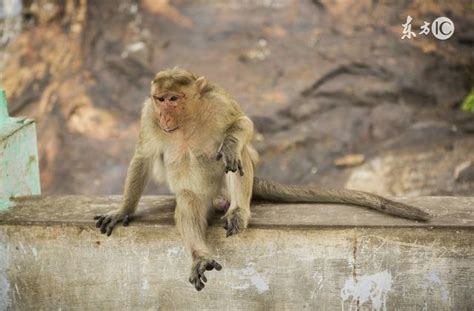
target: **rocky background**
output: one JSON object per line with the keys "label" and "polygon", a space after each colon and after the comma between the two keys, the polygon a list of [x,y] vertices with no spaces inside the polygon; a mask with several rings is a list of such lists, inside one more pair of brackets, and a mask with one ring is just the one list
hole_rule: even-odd
{"label": "rocky background", "polygon": [[[1,84],[6,90],[11,114],[31,117],[37,120],[42,187],[45,194],[121,194],[128,163],[137,137],[139,113],[154,72],[177,65],[191,70],[217,82],[234,95],[254,121],[259,133],[255,139],[262,158],[257,174],[285,182],[320,184],[366,190],[386,195],[474,195],[474,114],[462,111],[459,105],[474,86],[474,5],[471,0],[455,1],[416,0],[412,1],[343,0],[169,1],[147,0],[94,1],[80,0],[5,0],[1,12]],[[423,21],[431,22],[439,16],[452,18],[456,28],[454,36],[441,42],[431,35],[402,40],[402,25],[409,15],[413,17],[412,30],[418,34]],[[167,193],[167,188],[150,185],[146,193]]]}

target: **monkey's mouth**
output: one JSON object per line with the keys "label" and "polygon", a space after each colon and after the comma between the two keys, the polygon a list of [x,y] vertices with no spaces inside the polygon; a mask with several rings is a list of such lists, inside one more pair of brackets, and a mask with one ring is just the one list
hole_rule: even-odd
{"label": "monkey's mouth", "polygon": [[179,128],[179,126],[177,126],[175,127],[170,129],[168,128],[162,128],[163,131],[167,133],[169,133],[173,132]]}

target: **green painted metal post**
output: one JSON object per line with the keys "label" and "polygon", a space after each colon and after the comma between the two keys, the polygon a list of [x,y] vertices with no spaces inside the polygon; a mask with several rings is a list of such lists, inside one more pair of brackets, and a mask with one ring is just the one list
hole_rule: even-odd
{"label": "green painted metal post", "polygon": [[2,90],[0,90],[0,126],[7,121],[9,117],[8,113],[7,104],[5,94],[6,93]]}
{"label": "green painted metal post", "polygon": [[37,146],[35,124],[34,120],[23,118],[13,118],[9,117],[5,92],[0,89],[0,210],[8,208],[11,205],[10,198],[17,196],[32,195],[37,195],[41,194],[40,185]]}

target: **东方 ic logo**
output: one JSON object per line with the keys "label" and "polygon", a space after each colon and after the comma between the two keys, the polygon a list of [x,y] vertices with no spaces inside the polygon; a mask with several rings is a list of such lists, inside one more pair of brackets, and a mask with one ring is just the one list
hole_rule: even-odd
{"label": "\u4e1c\u65b9 ic logo", "polygon": [[445,40],[450,38],[453,34],[455,29],[454,24],[452,20],[446,17],[439,17],[432,23],[431,28],[432,33],[437,39],[441,40]]}

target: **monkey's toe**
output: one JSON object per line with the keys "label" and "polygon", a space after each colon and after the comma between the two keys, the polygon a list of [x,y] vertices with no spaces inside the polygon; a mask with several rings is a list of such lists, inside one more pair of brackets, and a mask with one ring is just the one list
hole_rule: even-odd
{"label": "monkey's toe", "polygon": [[205,286],[204,282],[207,282],[207,279],[204,273],[206,270],[209,271],[214,269],[218,271],[222,270],[222,266],[214,260],[208,259],[199,259],[193,266],[191,274],[189,278],[189,282],[194,285],[194,286],[197,291],[201,291]]}
{"label": "monkey's toe", "polygon": [[226,237],[237,234],[246,228],[250,215],[246,211],[246,210],[240,207],[236,207],[235,209],[229,210],[227,214],[222,217],[224,220],[224,228],[226,231]]}
{"label": "monkey's toe", "polygon": [[240,232],[240,228],[238,222],[234,219],[230,220],[228,220],[224,226],[224,229],[226,229],[226,237],[228,237],[232,235],[234,235]]}
{"label": "monkey's toe", "polygon": [[225,219],[224,228],[226,231],[226,237],[228,237],[232,235],[234,235],[240,232],[242,228],[242,225],[240,220],[238,216],[234,214],[232,217],[228,218]]}
{"label": "monkey's toe", "polygon": [[122,223],[123,226],[128,226],[131,220],[131,217],[129,215],[125,215],[123,220]]}

